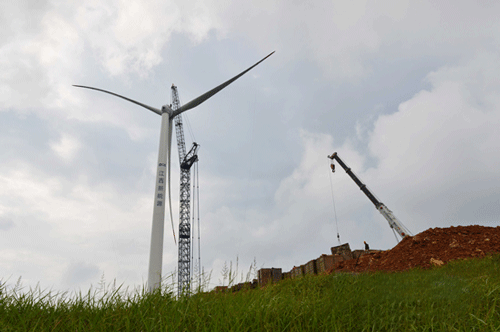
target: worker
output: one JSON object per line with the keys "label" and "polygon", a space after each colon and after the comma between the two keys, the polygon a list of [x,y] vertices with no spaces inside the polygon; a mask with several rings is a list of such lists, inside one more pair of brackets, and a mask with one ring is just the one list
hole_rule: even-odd
{"label": "worker", "polygon": [[365,249],[366,251],[370,250],[369,247],[368,243],[365,241],[364,240]]}

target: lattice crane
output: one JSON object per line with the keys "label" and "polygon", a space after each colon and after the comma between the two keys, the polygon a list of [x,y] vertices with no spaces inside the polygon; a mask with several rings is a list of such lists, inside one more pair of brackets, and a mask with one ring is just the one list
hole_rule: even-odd
{"label": "lattice crane", "polygon": [[[174,118],[174,121],[179,155],[180,175],[180,190],[179,229],[178,258],[178,289],[179,295],[189,292],[191,279],[190,263],[191,241],[190,208],[191,193],[190,192],[190,170],[193,163],[197,161],[197,150],[199,146],[195,141],[190,151],[186,153],[186,146],[184,136],[182,118],[180,114]],[[172,105],[171,107],[174,111],[180,107],[180,100],[176,86],[173,83],[171,88],[172,96]]]}

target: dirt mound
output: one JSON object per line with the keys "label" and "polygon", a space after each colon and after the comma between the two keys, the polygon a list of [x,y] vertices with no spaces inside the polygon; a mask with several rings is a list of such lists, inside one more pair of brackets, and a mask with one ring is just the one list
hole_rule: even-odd
{"label": "dirt mound", "polygon": [[335,272],[345,272],[380,271],[400,271],[418,267],[428,268],[435,265],[442,265],[451,260],[483,256],[487,254],[500,252],[500,227],[486,227],[474,225],[475,226],[462,226],[446,228],[437,228],[429,229],[412,237],[406,237],[396,246],[390,250],[373,253],[362,254],[359,258],[338,262],[334,268]]}

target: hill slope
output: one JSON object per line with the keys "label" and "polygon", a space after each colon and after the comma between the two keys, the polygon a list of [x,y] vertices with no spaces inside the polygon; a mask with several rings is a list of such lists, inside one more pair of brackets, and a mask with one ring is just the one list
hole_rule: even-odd
{"label": "hill slope", "polygon": [[[485,256],[490,253],[500,252],[500,227],[488,227],[473,225],[475,226],[462,226],[446,228],[435,228],[429,229],[412,237],[406,237],[396,246],[390,250],[378,252],[366,253],[358,258],[339,262],[334,267],[335,272],[348,271],[352,272],[373,271],[401,271],[417,267],[428,268],[434,265],[442,265],[451,260]],[[328,272],[333,272],[333,269]]]}

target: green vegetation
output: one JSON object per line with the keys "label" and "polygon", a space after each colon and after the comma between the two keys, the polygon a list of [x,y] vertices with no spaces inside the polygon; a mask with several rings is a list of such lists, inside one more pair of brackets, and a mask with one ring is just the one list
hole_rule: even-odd
{"label": "green vegetation", "polygon": [[167,288],[152,295],[136,295],[127,297],[116,290],[98,299],[90,294],[71,299],[35,291],[22,295],[15,291],[7,291],[5,285],[0,286],[0,331],[269,331],[500,331],[500,255],[490,257],[452,262],[443,267],[429,270],[416,269],[402,273],[341,274],[286,280],[262,289],[246,290],[235,293],[203,293],[178,299]]}

